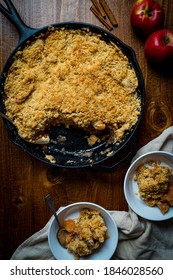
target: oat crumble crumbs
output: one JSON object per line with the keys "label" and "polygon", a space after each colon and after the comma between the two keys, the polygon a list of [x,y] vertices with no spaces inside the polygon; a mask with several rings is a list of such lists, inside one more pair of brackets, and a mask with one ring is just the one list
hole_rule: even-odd
{"label": "oat crumble crumbs", "polygon": [[28,42],[24,49],[17,52],[14,60],[9,70],[5,83],[5,103],[7,115],[14,123],[17,127],[20,135],[28,140],[34,139],[47,128],[51,125],[58,125],[63,124],[67,127],[72,126],[82,129],[90,133],[89,144],[92,145],[100,138],[97,138],[98,133],[103,131],[108,130],[113,143],[121,140],[125,132],[130,130],[137,122],[140,111],[140,102],[136,90],[138,86],[138,81],[134,70],[130,67],[128,59],[115,44],[106,42],[97,34],[92,33],[87,30],[70,30],[50,28],[47,33],[42,35],[31,42]]}
{"label": "oat crumble crumbs", "polygon": [[173,207],[173,170],[167,166],[162,166],[160,162],[150,161],[149,163],[148,161],[148,166],[146,165],[142,165],[138,167],[136,177],[134,178],[136,182],[137,181],[139,189],[139,193],[142,200],[144,200],[147,204],[148,205],[152,207],[157,205],[163,214],[167,212],[172,205]]}
{"label": "oat crumble crumbs", "polygon": [[72,219],[66,220],[62,223],[62,227],[64,227],[67,231],[68,232],[66,236],[67,250],[73,254],[75,259],[79,259],[80,257],[89,255],[95,252],[95,250],[99,248],[105,241],[109,236],[107,232],[107,228],[103,219],[101,215],[97,210],[85,208],[80,211],[80,216],[76,219]]}

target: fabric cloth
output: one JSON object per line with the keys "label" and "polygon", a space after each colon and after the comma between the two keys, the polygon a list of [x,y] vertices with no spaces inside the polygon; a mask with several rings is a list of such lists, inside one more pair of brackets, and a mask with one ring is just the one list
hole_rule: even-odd
{"label": "fabric cloth", "polygon": [[[123,211],[110,211],[111,214],[117,225],[119,233],[119,240],[117,248],[112,259],[127,260],[153,260],[173,260],[173,218],[166,221],[158,222],[152,222],[139,217],[129,208],[129,212]],[[13,260],[42,260],[40,259],[49,260],[54,259],[54,258],[49,248],[47,234],[49,225],[53,217],[52,216],[44,228],[37,232],[21,244],[14,253],[11,258]],[[168,128],[159,136],[140,149],[138,151],[132,161],[139,157],[141,155],[147,152],[161,150],[173,153],[173,126]]]}

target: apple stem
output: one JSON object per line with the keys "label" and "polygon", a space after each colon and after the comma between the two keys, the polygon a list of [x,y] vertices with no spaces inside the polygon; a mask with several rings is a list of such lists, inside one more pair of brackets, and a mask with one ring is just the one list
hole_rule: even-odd
{"label": "apple stem", "polygon": [[150,10],[148,13],[148,17],[151,17],[152,16],[152,12]]}

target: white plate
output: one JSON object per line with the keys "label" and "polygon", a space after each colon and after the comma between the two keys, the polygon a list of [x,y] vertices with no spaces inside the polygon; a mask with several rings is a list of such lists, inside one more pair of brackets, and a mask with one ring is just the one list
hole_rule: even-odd
{"label": "white plate", "polygon": [[[110,237],[107,239],[105,241],[100,248],[90,255],[85,257],[81,257],[80,260],[108,260],[111,258],[115,251],[117,246],[118,240],[118,230],[116,224],[111,215],[109,212],[100,206],[96,204],[87,202],[79,202],[81,203],[77,203],[71,204],[61,210],[57,212],[60,223],[65,219],[73,218],[71,219],[77,218],[80,214],[80,210],[83,208],[95,209],[99,211],[99,212],[103,218],[108,229],[108,233]],[[48,230],[48,238],[49,246],[55,258],[59,260],[74,260],[74,257],[72,253],[70,253],[64,248],[60,245],[57,239],[56,234],[57,236],[58,226],[56,220],[53,218]]]}
{"label": "white plate", "polygon": [[170,207],[170,208],[167,213],[163,214],[161,212],[158,207],[150,207],[140,198],[139,193],[138,186],[136,181],[134,181],[134,178],[136,174],[136,170],[141,164],[145,164],[147,161],[152,160],[157,160],[161,161],[161,165],[167,166],[173,169],[173,154],[161,151],[160,151],[156,152],[151,152],[143,155],[134,161],[128,170],[125,176],[124,183],[124,192],[126,200],[131,209],[137,214],[142,217],[149,220],[157,221],[161,221],[166,220],[173,217],[173,207]]}

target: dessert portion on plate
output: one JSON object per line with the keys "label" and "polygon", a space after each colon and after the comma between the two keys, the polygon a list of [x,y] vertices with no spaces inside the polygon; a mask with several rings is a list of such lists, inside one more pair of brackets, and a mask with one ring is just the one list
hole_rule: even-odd
{"label": "dessert portion on plate", "polygon": [[66,238],[66,246],[67,250],[73,254],[75,259],[79,259],[80,257],[87,256],[95,252],[95,250],[99,248],[109,236],[107,232],[107,228],[103,219],[101,215],[98,210],[85,208],[80,211],[80,215],[77,219],[72,219],[64,220],[62,224],[62,228],[63,228],[67,231]]}
{"label": "dessert portion on plate", "polygon": [[131,130],[136,123],[141,109],[140,100],[137,95],[138,80],[135,71],[131,66],[128,59],[117,45],[112,42],[104,40],[101,35],[93,33],[87,29],[79,29],[75,30],[50,27],[46,33],[39,36],[32,41],[28,41],[25,47],[16,53],[12,64],[8,71],[5,83],[5,96],[4,100],[6,109],[7,116],[13,121],[17,128],[20,135],[31,142],[40,137],[43,137],[46,129],[53,125],[56,126],[65,125],[67,128],[71,126],[81,129],[89,133],[88,144],[91,146],[100,141],[101,134],[109,135],[109,139],[113,143],[120,141],[126,132]]}
{"label": "dessert portion on plate", "polygon": [[137,168],[136,173],[135,179],[137,182],[139,189],[139,194],[141,199],[146,202],[148,206],[152,207],[155,206],[159,207],[159,208],[163,214],[165,214],[173,204],[173,171],[170,167],[161,165],[159,161],[150,161],[145,163],[145,165],[141,165]]}

